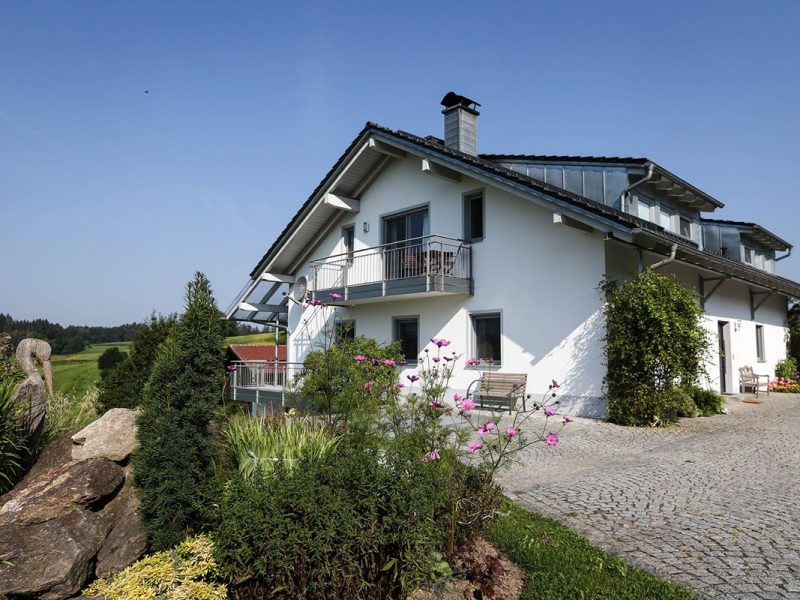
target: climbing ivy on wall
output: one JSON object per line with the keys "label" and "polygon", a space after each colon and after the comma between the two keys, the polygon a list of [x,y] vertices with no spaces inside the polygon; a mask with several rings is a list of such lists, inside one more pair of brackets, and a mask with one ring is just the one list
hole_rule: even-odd
{"label": "climbing ivy on wall", "polygon": [[673,409],[681,387],[696,384],[703,371],[703,360],[709,347],[708,335],[701,323],[703,313],[694,295],[688,291],[674,278],[661,275],[648,269],[622,284],[602,283],[607,301],[605,308],[606,323],[605,352],[607,368],[606,383],[609,421],[626,425],[648,425],[667,421]]}

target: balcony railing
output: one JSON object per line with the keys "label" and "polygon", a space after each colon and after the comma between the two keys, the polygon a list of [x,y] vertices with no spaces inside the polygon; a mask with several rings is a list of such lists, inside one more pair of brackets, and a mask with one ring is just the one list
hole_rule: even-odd
{"label": "balcony railing", "polygon": [[292,381],[295,375],[301,371],[303,363],[289,363],[281,361],[235,361],[230,364],[235,368],[230,372],[229,385],[232,391],[236,389],[263,389],[276,388],[285,389]]}
{"label": "balcony railing", "polygon": [[346,300],[392,295],[400,293],[434,292],[457,293],[471,293],[472,274],[471,247],[467,242],[442,236],[430,235],[327,257],[312,261],[312,292],[333,291],[341,293]]}

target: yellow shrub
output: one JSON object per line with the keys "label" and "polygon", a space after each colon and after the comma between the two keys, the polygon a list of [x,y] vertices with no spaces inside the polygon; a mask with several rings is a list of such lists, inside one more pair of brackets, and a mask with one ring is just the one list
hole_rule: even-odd
{"label": "yellow shrub", "polygon": [[101,596],[107,600],[155,600],[160,597],[169,600],[225,600],[227,596],[225,585],[207,582],[202,580],[212,575],[216,567],[213,557],[213,544],[209,538],[202,534],[185,540],[174,549],[160,552],[144,558],[121,572],[95,582],[83,592],[84,596]]}

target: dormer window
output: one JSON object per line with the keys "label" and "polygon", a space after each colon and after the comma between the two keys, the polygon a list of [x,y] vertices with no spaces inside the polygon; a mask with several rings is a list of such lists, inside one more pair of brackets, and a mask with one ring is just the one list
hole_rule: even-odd
{"label": "dormer window", "polygon": [[753,252],[751,248],[745,246],[744,251],[744,262],[749,265],[753,265]]}
{"label": "dormer window", "polygon": [[665,207],[661,206],[659,209],[659,224],[666,230],[671,232],[675,232],[675,212]]}
{"label": "dormer window", "polygon": [[652,221],[652,215],[653,203],[650,202],[641,198],[636,198],[636,216],[640,218],[648,221]]}
{"label": "dormer window", "polygon": [[692,239],[692,224],[690,220],[684,217],[679,218],[680,223],[679,224],[680,230],[679,232],[681,236]]}

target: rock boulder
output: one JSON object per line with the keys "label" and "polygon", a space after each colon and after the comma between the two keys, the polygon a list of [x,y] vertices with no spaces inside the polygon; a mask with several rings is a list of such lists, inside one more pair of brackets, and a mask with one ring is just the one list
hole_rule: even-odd
{"label": "rock boulder", "polygon": [[139,410],[133,409],[115,408],[108,411],[100,418],[72,436],[73,445],[72,452],[72,460],[80,460],[101,457],[118,462],[125,461],[137,446],[135,420]]}

